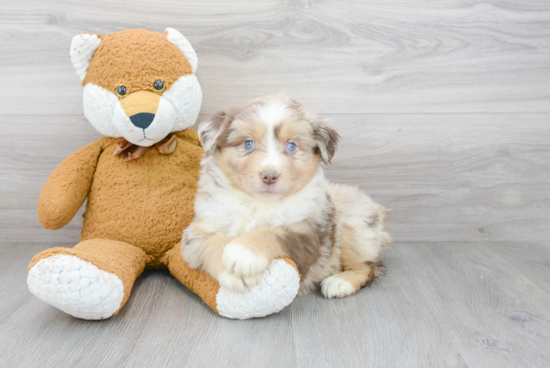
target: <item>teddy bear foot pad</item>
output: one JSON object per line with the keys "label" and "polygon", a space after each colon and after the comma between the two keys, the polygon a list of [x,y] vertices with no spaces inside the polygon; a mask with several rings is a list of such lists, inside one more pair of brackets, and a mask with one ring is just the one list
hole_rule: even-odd
{"label": "teddy bear foot pad", "polygon": [[124,296],[124,287],[120,278],[113,274],[99,269],[91,263],[72,255],[55,255],[41,260],[33,266],[29,272],[27,280],[29,291],[45,302],[72,316],[83,319],[96,320],[109,318],[119,310]]}
{"label": "teddy bear foot pad", "polygon": [[257,286],[250,288],[246,293],[241,293],[221,287],[217,295],[216,300],[218,313],[222,316],[233,319],[244,319],[267,316],[278,312],[291,303],[297,295],[300,284],[300,278],[298,273],[294,267],[282,259],[275,259],[268,268]]}

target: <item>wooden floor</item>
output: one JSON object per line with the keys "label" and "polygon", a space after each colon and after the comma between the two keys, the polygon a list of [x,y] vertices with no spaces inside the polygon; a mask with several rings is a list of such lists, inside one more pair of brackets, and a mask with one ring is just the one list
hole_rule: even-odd
{"label": "wooden floor", "polygon": [[300,297],[280,313],[263,319],[236,321],[217,316],[167,272],[150,271],[138,279],[129,302],[119,314],[106,321],[83,321],[67,315],[35,298],[26,290],[26,265],[34,253],[49,246],[45,244],[1,244],[0,266],[0,367],[302,367],[550,367],[550,244],[488,243],[398,243],[384,254],[389,270],[387,276],[353,296],[339,300],[327,300],[316,293]]}

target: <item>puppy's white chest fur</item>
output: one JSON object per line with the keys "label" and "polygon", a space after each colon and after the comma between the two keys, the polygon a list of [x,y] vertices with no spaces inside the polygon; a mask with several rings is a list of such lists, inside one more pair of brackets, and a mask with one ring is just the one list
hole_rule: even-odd
{"label": "puppy's white chest fur", "polygon": [[209,223],[216,227],[216,233],[234,238],[244,235],[261,226],[281,226],[290,225],[302,221],[307,218],[315,218],[321,216],[321,209],[325,207],[328,201],[325,190],[326,182],[323,171],[321,168],[310,182],[299,192],[289,197],[271,200],[259,199],[233,188],[218,168],[211,162],[209,157],[203,160],[203,173],[199,182],[199,190],[195,204],[196,217],[207,219]]}

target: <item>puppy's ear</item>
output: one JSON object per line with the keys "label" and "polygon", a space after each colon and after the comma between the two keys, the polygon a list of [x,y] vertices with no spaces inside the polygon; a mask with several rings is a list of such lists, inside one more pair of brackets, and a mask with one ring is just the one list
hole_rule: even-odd
{"label": "puppy's ear", "polygon": [[330,162],[336,152],[340,141],[340,135],[333,129],[328,126],[326,120],[322,118],[318,118],[313,125],[313,137],[317,143],[317,147],[319,151],[322,161],[326,164],[332,163]]}
{"label": "puppy's ear", "polygon": [[204,122],[199,125],[198,132],[199,138],[207,156],[211,155],[217,147],[225,143],[225,139],[230,131],[230,126],[233,120],[242,110],[242,108],[235,107],[231,107],[225,111],[221,111],[214,114],[209,120]]}
{"label": "puppy's ear", "polygon": [[226,114],[225,111],[221,111],[214,114],[209,120],[204,122],[199,125],[198,132],[199,138],[207,156],[212,154],[216,147],[216,141],[222,129],[223,124],[226,118]]}

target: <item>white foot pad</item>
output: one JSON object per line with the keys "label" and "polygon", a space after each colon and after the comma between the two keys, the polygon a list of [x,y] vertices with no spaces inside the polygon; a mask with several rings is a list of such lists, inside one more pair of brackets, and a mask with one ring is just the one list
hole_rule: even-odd
{"label": "white foot pad", "polygon": [[342,298],[357,292],[351,283],[336,276],[331,276],[322,281],[321,286],[321,290],[323,295],[327,298],[335,298],[333,297]]}
{"label": "white foot pad", "polygon": [[99,269],[91,263],[70,255],[57,255],[41,260],[32,267],[28,274],[27,284],[30,292],[45,302],[75,317],[84,319],[95,320],[109,318],[119,309],[124,295],[124,288],[121,279],[115,275]]}
{"label": "white foot pad", "polygon": [[220,315],[228,318],[237,319],[245,319],[259,317],[263,317],[278,312],[291,303],[297,295],[300,284],[300,279],[296,270],[292,266],[282,259],[275,259],[267,269],[260,280],[258,286],[253,287],[244,293],[236,292],[223,287],[219,291],[217,295],[217,309]]}

